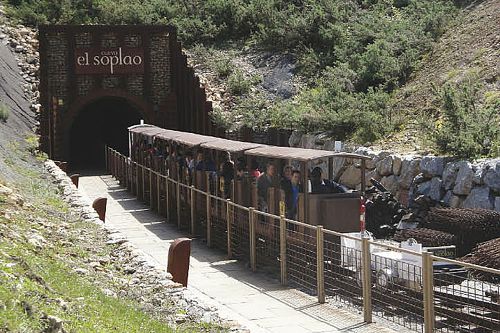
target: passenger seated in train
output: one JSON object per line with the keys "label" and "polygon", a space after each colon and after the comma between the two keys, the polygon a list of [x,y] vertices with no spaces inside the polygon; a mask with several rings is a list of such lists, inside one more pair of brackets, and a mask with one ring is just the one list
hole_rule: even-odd
{"label": "passenger seated in train", "polygon": [[219,171],[219,175],[224,178],[224,195],[225,199],[230,197],[230,193],[231,183],[234,178],[234,163],[231,159],[231,156],[229,152],[225,152],[223,156],[223,161],[220,166]]}
{"label": "passenger seated in train", "polygon": [[250,176],[255,178],[258,179],[262,174],[259,169],[258,162],[255,160],[257,159],[252,159],[250,164],[249,173]]}
{"label": "passenger seated in train", "polygon": [[322,175],[322,171],[320,167],[315,167],[311,173],[311,192],[316,194],[337,193],[345,193],[349,190],[344,186],[333,181],[327,180],[328,179],[323,179]]}
{"label": "passenger seated in train", "polygon": [[267,204],[268,189],[271,187],[275,187],[276,183],[276,168],[274,164],[268,163],[266,166],[266,172],[260,175],[260,176],[257,180],[257,189],[259,205],[259,208],[261,211],[268,212],[268,202]]}
{"label": "passenger seated in train", "polygon": [[282,184],[282,188],[285,193],[285,214],[286,218],[296,220],[297,216],[297,212],[299,193],[303,192],[302,191],[302,187],[300,183],[300,175],[301,177],[300,171],[296,170],[286,171],[290,173],[290,177],[289,181],[284,181]]}
{"label": "passenger seated in train", "polygon": [[193,184],[193,176],[195,168],[195,163],[192,151],[188,151],[185,155],[185,163],[187,170],[188,175],[190,183],[191,184]]}
{"label": "passenger seated in train", "polygon": [[237,161],[236,168],[236,174],[235,179],[238,180],[243,180],[245,176],[246,171],[245,170],[246,167],[244,163],[238,162]]}

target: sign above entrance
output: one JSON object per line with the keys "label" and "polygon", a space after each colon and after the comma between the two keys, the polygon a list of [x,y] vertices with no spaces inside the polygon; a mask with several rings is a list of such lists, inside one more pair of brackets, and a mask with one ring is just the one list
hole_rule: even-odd
{"label": "sign above entrance", "polygon": [[119,74],[140,74],[144,73],[144,53],[142,49],[136,48],[120,48],[106,49],[75,49],[75,74],[106,74],[110,75]]}

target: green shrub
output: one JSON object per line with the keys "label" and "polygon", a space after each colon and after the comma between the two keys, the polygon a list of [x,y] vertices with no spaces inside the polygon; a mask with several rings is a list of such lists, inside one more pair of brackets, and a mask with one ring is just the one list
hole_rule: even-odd
{"label": "green shrub", "polygon": [[227,85],[228,83],[228,89],[231,94],[238,96],[246,95],[250,90],[252,86],[252,80],[246,78],[242,71],[240,70],[235,70],[228,78]]}
{"label": "green shrub", "polygon": [[232,74],[234,65],[233,64],[232,60],[228,57],[218,58],[214,63],[214,67],[217,74],[220,78],[226,78],[230,76]]}
{"label": "green shrub", "polygon": [[0,102],[0,121],[5,122],[6,122],[9,116],[9,111],[8,107],[4,104]]}
{"label": "green shrub", "polygon": [[466,77],[463,82],[454,84],[448,83],[439,88],[434,88],[436,97],[437,106],[441,116],[436,121],[431,137],[441,152],[468,158],[496,155],[500,146],[500,106],[500,96],[494,94],[481,97],[480,92],[481,86],[474,77]]}

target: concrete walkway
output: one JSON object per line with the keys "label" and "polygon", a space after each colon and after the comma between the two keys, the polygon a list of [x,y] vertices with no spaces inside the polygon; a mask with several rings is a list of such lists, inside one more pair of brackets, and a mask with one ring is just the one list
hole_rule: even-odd
{"label": "concrete walkway", "polygon": [[[241,263],[234,260],[228,260],[224,253],[209,248],[200,240],[193,240],[192,246],[188,287],[203,303],[218,308],[221,317],[238,322],[253,332],[293,333],[298,332],[396,332],[377,324],[365,324],[360,314],[328,304],[320,305],[315,298],[293,289],[282,287],[279,282],[259,273],[253,273]],[[80,178],[80,187],[91,200],[105,195],[108,199],[106,223],[117,229],[131,242],[146,253],[159,267],[166,267],[169,245],[175,238],[189,236],[177,230],[174,225],[165,223],[165,218],[151,211],[117,183],[111,176],[84,176]]]}

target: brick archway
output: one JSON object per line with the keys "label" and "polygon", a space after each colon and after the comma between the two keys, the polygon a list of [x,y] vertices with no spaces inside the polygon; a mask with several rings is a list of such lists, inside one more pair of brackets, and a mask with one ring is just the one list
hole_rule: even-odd
{"label": "brick archway", "polygon": [[[81,122],[91,116],[95,121],[94,125],[87,124],[88,131],[94,131],[94,135],[102,136],[107,132],[112,133],[120,130],[113,127],[114,123],[119,127],[124,127],[121,123],[124,118],[137,118],[136,122],[126,124],[128,126],[139,122],[139,119],[143,119],[146,123],[150,123],[154,121],[154,113],[144,101],[123,91],[107,89],[93,92],[76,100],[69,109],[64,119],[64,123],[61,128],[65,129],[62,140],[62,145],[64,148],[65,156],[74,156],[74,143],[78,134],[83,134],[76,129],[83,124]],[[114,111],[102,109],[102,103],[113,109],[119,108],[123,109],[123,118]],[[99,111],[91,109],[98,107]],[[116,118],[116,123],[111,120]],[[83,137],[80,141],[86,140]],[[125,133],[122,137],[126,138]],[[112,112],[109,115],[107,111]]]}

